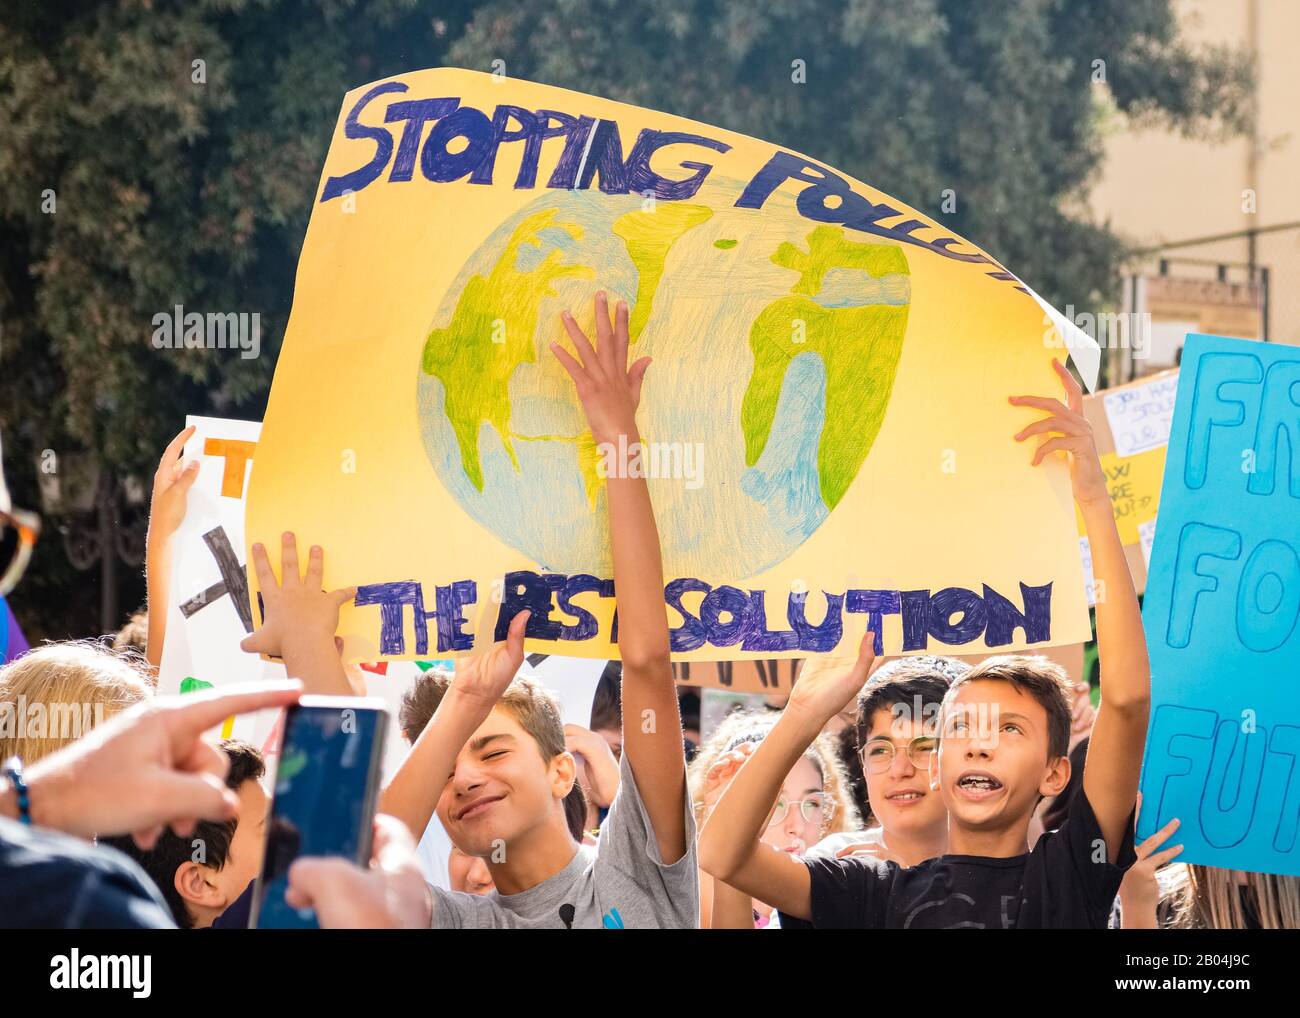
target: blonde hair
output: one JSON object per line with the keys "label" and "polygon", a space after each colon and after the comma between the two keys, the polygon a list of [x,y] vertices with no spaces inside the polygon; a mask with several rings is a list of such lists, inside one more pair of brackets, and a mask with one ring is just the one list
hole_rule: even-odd
{"label": "blonde hair", "polygon": [[[1300,929],[1300,877],[1230,870],[1193,864],[1184,867],[1185,874],[1171,894],[1175,904],[1172,925],[1179,928],[1246,929],[1256,922],[1262,929]],[[1255,915],[1249,917],[1242,897],[1247,897]],[[1238,875],[1244,878],[1244,883],[1238,883]]]}
{"label": "blonde hair", "polygon": [[27,765],[45,757],[83,735],[99,723],[151,695],[151,685],[140,669],[124,658],[91,641],[70,641],[43,645],[0,668],[0,760],[18,755]]}
{"label": "blonde hair", "polygon": [[[744,743],[758,743],[769,734],[779,715],[737,711],[726,717],[702,745],[688,768],[687,778],[697,825],[703,825],[705,818],[704,791],[708,772],[723,755]],[[832,738],[824,734],[818,736],[803,755],[813,763],[821,775],[825,792],[835,803],[834,813],[821,832],[822,836],[861,829],[862,823],[850,792],[848,773],[835,750]]]}

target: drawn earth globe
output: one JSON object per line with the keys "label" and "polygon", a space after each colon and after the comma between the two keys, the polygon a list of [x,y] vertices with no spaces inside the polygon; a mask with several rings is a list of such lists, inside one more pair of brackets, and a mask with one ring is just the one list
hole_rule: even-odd
{"label": "drawn earth globe", "polygon": [[715,582],[751,577],[789,557],[826,520],[862,469],[888,404],[906,328],[911,286],[903,248],[802,218],[788,201],[770,200],[763,210],[734,209],[739,183],[718,179],[684,202],[656,202],[592,191],[547,192],[502,223],[469,258],[437,306],[417,366],[421,440],[437,476],[468,516],[548,571],[611,576],[603,468],[569,378],[548,349],[553,340],[571,346],[558,317],[567,308],[590,329],[592,296],[599,287],[631,307],[632,357],[653,356],[638,417],[668,577],[693,576]]}

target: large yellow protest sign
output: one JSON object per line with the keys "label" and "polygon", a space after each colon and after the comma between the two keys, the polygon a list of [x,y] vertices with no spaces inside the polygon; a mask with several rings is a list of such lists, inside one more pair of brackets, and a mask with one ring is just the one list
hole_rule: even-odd
{"label": "large yellow protest sign", "polygon": [[[349,93],[330,147],[298,268],[296,291],[251,482],[247,537],[274,547],[283,529],[326,548],[328,585],[361,588],[340,623],[354,653],[366,659],[452,653],[487,644],[522,606],[532,609],[531,647],[576,656],[617,655],[604,477],[612,465],[647,474],[661,534],[674,653],[682,659],[718,660],[847,651],[870,623],[889,652],[1002,649],[1083,641],[1090,635],[1064,464],[1035,468],[1011,436],[1037,415],[1007,404],[1011,393],[1060,393],[1049,361],[1067,354],[1039,299],[987,254],[889,196],[792,151],[695,122],[557,88],[443,68],[402,75]],[[566,374],[549,352],[567,307],[588,327],[597,288],[629,303],[634,356],[652,355],[640,412],[642,449],[596,449]]]}

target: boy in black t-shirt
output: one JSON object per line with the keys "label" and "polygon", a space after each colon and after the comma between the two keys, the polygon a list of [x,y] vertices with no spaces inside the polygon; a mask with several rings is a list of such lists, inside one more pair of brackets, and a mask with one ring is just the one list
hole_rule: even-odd
{"label": "boy in black t-shirt", "polygon": [[1072,698],[1065,671],[1042,658],[1017,655],[990,658],[954,682],[943,703],[937,760],[928,777],[949,810],[949,853],[908,868],[874,858],[798,859],[763,845],[758,838],[785,774],[827,722],[848,704],[867,680],[874,663],[871,632],[864,637],[856,666],[848,674],[832,669],[797,683],[780,721],[744,765],[712,813],[700,839],[699,864],[713,876],[819,928],[1103,928],[1124,872],[1133,863],[1133,813],[1149,710],[1149,667],[1140,612],[1078,384],[1060,362],[1055,364],[1069,401],[1013,396],[1012,404],[1046,410],[1050,415],[1024,428],[1015,439],[1051,435],[1035,450],[1034,465],[1054,451],[1069,454],[1072,490],[1088,530],[1098,588],[1097,633],[1104,697],[1094,724],[1082,785],[1069,816],[1058,831],[1045,833],[1030,853],[1026,837],[1032,813],[1042,796],[1059,794],[1069,780],[1068,746]]}

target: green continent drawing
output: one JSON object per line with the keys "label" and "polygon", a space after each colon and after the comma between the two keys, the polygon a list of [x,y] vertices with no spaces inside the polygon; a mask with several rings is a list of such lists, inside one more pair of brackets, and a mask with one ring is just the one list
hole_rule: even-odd
{"label": "green continent drawing", "polygon": [[748,336],[755,364],[741,407],[747,466],[757,464],[766,446],[789,365],[798,354],[813,353],[821,358],[825,375],[824,423],[816,454],[821,496],[829,510],[838,504],[867,456],[883,420],[901,350],[908,305],[825,306],[813,298],[822,292],[829,273],[838,270],[856,271],[875,278],[908,274],[902,250],[890,245],[846,241],[842,228],[822,226],[808,234],[808,251],[783,242],[771,258],[774,263],[801,273],[789,296],[771,303],[755,320]]}
{"label": "green continent drawing", "polygon": [[[590,266],[563,264],[561,250],[550,250],[538,264],[524,272],[515,267],[522,246],[537,243],[539,234],[556,220],[558,210],[548,209],[528,216],[514,231],[487,277],[473,276],[462,291],[449,326],[431,331],[423,350],[422,371],[441,380],[446,392],[445,412],[455,434],[465,472],[479,492],[485,487],[479,456],[479,428],[484,422],[494,427],[515,466],[519,466],[511,438],[509,380],[520,364],[535,362],[538,356],[534,340],[542,298],[554,295],[553,282],[564,277],[595,278]],[[583,236],[580,226],[562,222],[556,226],[577,241]]]}
{"label": "green continent drawing", "polygon": [[629,342],[636,343],[652,312],[655,295],[660,285],[668,252],[685,232],[709,219],[713,213],[708,207],[685,204],[660,204],[652,211],[640,211],[626,214],[614,221],[613,232],[622,239],[639,277],[636,296],[630,303]]}
{"label": "green continent drawing", "polygon": [[862,471],[885,419],[902,352],[911,298],[910,274],[903,248],[893,243],[860,241],[842,227],[812,224],[778,195],[760,212],[734,207],[743,182],[711,178],[693,200],[644,206],[641,198],[577,190],[542,193],[500,224],[469,257],[438,302],[423,343],[416,385],[421,438],[430,463],[449,494],[484,529],[549,572],[610,576],[605,485],[597,470],[600,458],[567,375],[547,350],[551,342],[569,343],[558,318],[565,308],[590,321],[592,294],[599,288],[630,305],[629,332],[637,354],[655,358],[638,418],[643,441],[667,448],[682,473],[650,478],[668,575],[729,582],[758,574],[787,558],[820,527]]}

